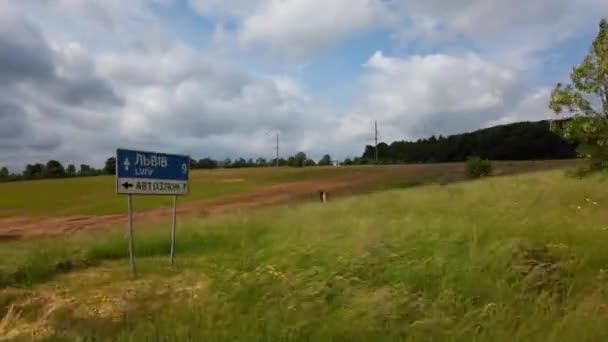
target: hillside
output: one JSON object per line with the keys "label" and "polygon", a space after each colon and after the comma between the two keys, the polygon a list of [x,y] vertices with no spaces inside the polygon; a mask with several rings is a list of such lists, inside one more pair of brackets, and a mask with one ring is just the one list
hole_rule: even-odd
{"label": "hillside", "polygon": [[[445,162],[462,161],[471,156],[479,156],[486,159],[497,160],[535,160],[576,158],[576,145],[568,143],[551,131],[549,121],[540,121],[538,122],[521,122],[482,129],[467,133],[446,136],[432,137],[415,141],[395,141],[390,144],[382,143],[378,144],[378,156],[380,161],[384,163],[415,162]],[[375,147],[367,145],[362,156],[362,160],[375,160]]]}
{"label": "hillside", "polygon": [[176,267],[168,266],[169,226],[155,226],[136,229],[136,249],[139,277],[131,280],[123,229],[104,234],[62,236],[53,239],[6,242],[0,250],[2,290],[0,294],[0,336],[13,337],[45,336],[53,339],[154,340],[161,336],[174,340],[268,340],[553,341],[602,341],[608,339],[607,226],[608,221],[606,179],[601,176],[580,180],[565,177],[562,170],[443,185],[432,185],[335,200],[326,205],[312,204],[290,205],[179,223]]}

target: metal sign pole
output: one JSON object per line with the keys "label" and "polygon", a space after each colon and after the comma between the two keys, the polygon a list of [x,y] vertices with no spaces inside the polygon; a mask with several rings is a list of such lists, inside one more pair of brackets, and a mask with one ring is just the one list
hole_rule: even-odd
{"label": "metal sign pole", "polygon": [[173,197],[173,215],[172,220],[171,241],[170,262],[172,266],[174,264],[175,250],[176,230],[176,205],[177,197],[175,194]]}
{"label": "metal sign pole", "polygon": [[133,238],[133,231],[132,208],[132,195],[128,193],[128,215],[129,237],[129,248],[130,266],[133,276],[136,276],[136,270],[134,257]]}

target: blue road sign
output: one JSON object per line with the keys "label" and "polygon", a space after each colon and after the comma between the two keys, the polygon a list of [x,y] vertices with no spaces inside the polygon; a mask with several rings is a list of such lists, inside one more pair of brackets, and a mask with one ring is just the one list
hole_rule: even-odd
{"label": "blue road sign", "polygon": [[190,160],[189,156],[151,152],[117,149],[116,160],[117,192],[120,194],[147,194],[170,195],[185,195],[188,191],[189,167]]}

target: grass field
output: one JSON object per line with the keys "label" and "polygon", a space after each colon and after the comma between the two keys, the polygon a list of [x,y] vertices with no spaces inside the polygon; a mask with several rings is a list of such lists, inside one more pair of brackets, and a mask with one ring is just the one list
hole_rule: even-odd
{"label": "grass field", "polygon": [[[426,181],[434,181],[444,178],[452,180],[462,178],[464,174],[464,164],[434,164],[374,167],[370,166],[298,168],[277,168],[227,169],[206,171],[198,170],[191,173],[190,194],[179,199],[181,204],[200,200],[217,198],[226,195],[249,192],[273,185],[300,182],[329,182],[347,179],[352,180],[352,191],[405,186]],[[113,176],[92,177],[0,183],[0,217],[23,216],[47,216],[94,215],[124,213],[126,205],[125,198],[116,194],[115,180]],[[497,173],[525,172],[530,170],[547,169],[572,165],[573,161],[535,161],[497,163]],[[173,203],[170,196],[137,196],[136,207],[141,209],[168,207]],[[310,192],[315,194],[316,188],[311,188]]]}
{"label": "grass field", "polygon": [[[125,200],[123,196],[116,196],[115,176],[82,177],[81,178],[46,180],[6,183],[0,185],[0,216],[25,215],[49,215],[53,216],[110,214],[125,211]],[[223,195],[242,192],[267,185],[311,179],[329,179],[356,171],[356,168],[344,170],[340,170],[336,168],[308,168],[304,169],[284,168],[277,170],[273,168],[258,168],[254,169],[227,169],[207,171],[192,171],[190,193],[182,199],[188,201],[215,197]],[[172,201],[171,197],[161,196],[139,196],[137,200],[139,208],[151,208],[170,205]]]}
{"label": "grass field", "polygon": [[561,170],[442,185],[430,185],[356,196],[321,204],[296,204],[245,211],[182,223],[178,231],[177,262],[173,268],[168,265],[169,230],[161,226],[136,232],[136,251],[139,276],[132,280],[128,267],[126,241],[122,229],[108,232],[1,243],[0,338],[63,340],[111,340],[274,341],[278,340],[361,341],[392,340],[431,341],[608,341],[608,200],[608,179],[600,175],[582,180],[565,177]]}

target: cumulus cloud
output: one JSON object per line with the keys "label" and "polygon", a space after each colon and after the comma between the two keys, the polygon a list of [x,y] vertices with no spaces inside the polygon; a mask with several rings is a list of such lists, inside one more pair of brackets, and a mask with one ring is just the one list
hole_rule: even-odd
{"label": "cumulus cloud", "polygon": [[310,53],[327,47],[352,33],[365,30],[389,18],[389,14],[379,1],[373,0],[345,0],[323,1],[299,0],[286,1],[278,0],[272,0],[267,2],[251,15],[245,18],[238,36],[238,42],[245,47],[258,47],[268,48],[275,53],[293,57],[306,56]]}
{"label": "cumulus cloud", "polygon": [[[98,165],[119,146],[186,153],[199,157],[273,156],[274,134],[280,133],[284,156],[301,149],[315,156],[328,152],[337,157],[360,154],[363,145],[372,141],[374,119],[379,121],[383,140],[414,138],[435,134],[456,133],[492,124],[547,117],[548,86],[541,81],[529,86],[530,68],[542,72],[539,53],[589,28],[608,7],[608,3],[600,0],[565,1],[433,0],[189,0],[190,7],[203,18],[200,22],[216,24],[216,43],[227,44],[230,56],[222,55],[217,45],[201,43],[194,27],[170,27],[172,18],[160,18],[173,0],[26,0],[0,3],[0,163],[19,171],[24,163],[54,158],[66,162],[86,162]],[[296,65],[337,47],[342,41],[376,29],[394,38],[393,43],[363,60],[352,79],[353,103],[321,103],[319,91],[310,92],[304,76],[280,74],[281,67],[273,68],[276,57]],[[263,67],[257,70],[260,53]]]}
{"label": "cumulus cloud", "polygon": [[492,63],[475,54],[456,55],[438,54],[410,56],[406,58],[388,57],[379,51],[370,57],[365,65],[367,70],[365,95],[360,103],[356,104],[350,117],[344,123],[349,129],[357,131],[356,125],[367,127],[371,125],[369,118],[380,120],[384,125],[385,139],[412,138],[441,133],[455,133],[460,129],[468,129],[475,128],[480,116],[491,117],[499,114],[500,110],[517,100],[519,80],[512,70]]}
{"label": "cumulus cloud", "polygon": [[531,121],[546,120],[555,118],[555,114],[548,107],[551,90],[550,88],[541,88],[524,97],[512,110],[506,112],[499,118],[488,121],[481,126],[488,127],[512,123],[522,121]]}
{"label": "cumulus cloud", "polygon": [[[99,164],[119,146],[189,153],[195,156],[210,155],[217,158],[239,154],[246,156],[267,155],[271,150],[267,132],[277,132],[294,138],[302,135],[319,120],[311,100],[297,81],[285,76],[258,75],[217,59],[179,42],[171,43],[167,49],[133,49],[126,51],[103,52],[91,57],[79,42],[49,42],[35,25],[22,16],[12,16],[0,22],[0,44],[3,61],[0,65],[0,76],[4,82],[0,87],[0,120],[2,131],[0,161],[18,170],[27,162],[54,158],[67,162],[86,162]],[[298,147],[296,142],[284,141],[287,152]]]}

